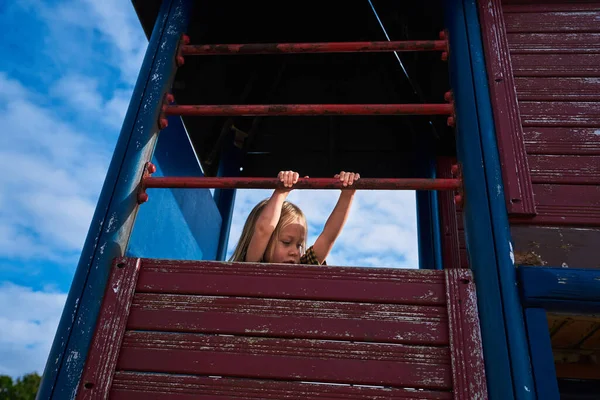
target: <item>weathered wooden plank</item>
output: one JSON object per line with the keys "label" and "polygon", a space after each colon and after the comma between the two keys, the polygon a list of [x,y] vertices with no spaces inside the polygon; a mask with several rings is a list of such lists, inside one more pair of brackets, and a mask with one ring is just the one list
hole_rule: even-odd
{"label": "weathered wooden plank", "polygon": [[580,344],[596,330],[598,326],[598,322],[594,320],[573,318],[567,318],[564,324],[561,325],[559,329],[552,333],[552,344],[554,348],[578,348]]}
{"label": "weathered wooden plank", "polygon": [[533,154],[580,155],[600,155],[600,128],[597,127],[583,128],[528,127],[524,129],[524,133],[526,148],[529,155]]}
{"label": "weathered wooden plank", "polygon": [[515,82],[517,89],[517,94],[519,101],[525,100],[530,101],[571,101],[575,102],[584,101],[600,101],[600,77],[528,77],[526,78],[515,78]]}
{"label": "weathered wooden plank", "polygon": [[528,307],[540,307],[550,311],[556,311],[569,310],[582,313],[591,313],[600,311],[600,271],[585,269],[557,268],[529,267],[518,267],[518,273],[521,291],[524,305]]}
{"label": "weathered wooden plank", "polygon": [[[526,41],[521,45],[517,43],[510,43],[513,49],[511,55],[514,77],[596,77],[600,76],[600,43],[596,42],[598,46],[597,54],[582,54],[593,49],[594,45],[582,40],[580,46],[582,51],[578,53],[573,45],[567,45],[563,48],[558,49],[556,45],[550,46],[545,45],[544,42],[538,44]],[[543,52],[545,54],[531,54],[531,53]],[[600,42],[600,33],[596,37]],[[569,53],[567,54],[554,54],[556,53]],[[522,51],[518,51],[520,47]]]}
{"label": "weathered wooden plank", "polygon": [[237,335],[257,335],[267,337],[285,337],[383,342],[396,343],[448,345],[448,332],[446,308],[437,306],[416,306],[320,301],[268,299],[157,294],[142,294],[135,294],[128,322],[128,329],[230,334]]}
{"label": "weathered wooden plank", "polygon": [[513,7],[513,12],[505,12],[504,16],[506,23],[506,28],[508,33],[527,32],[562,32],[566,33],[583,32],[600,32],[600,28],[598,25],[598,15],[600,15],[600,11],[594,9],[585,11],[573,11],[569,12],[559,11],[525,12],[517,12]]}
{"label": "weathered wooden plank", "polygon": [[[587,57],[580,60],[570,60],[576,65],[587,65],[586,63],[596,58],[600,52],[600,33],[509,33],[507,34],[511,59],[518,55],[522,57],[527,55],[548,57],[548,63],[557,62],[560,66],[564,61],[569,62],[563,57],[568,56],[577,58],[582,57]],[[594,72],[593,76],[597,76],[597,66],[591,70]],[[545,63],[539,64],[543,72]]]}
{"label": "weathered wooden plank", "polygon": [[596,127],[600,126],[600,102],[575,102],[557,101],[551,102],[529,101],[520,101],[520,106],[522,123],[524,127],[538,126],[577,127]]}
{"label": "weathered wooden plank", "polygon": [[445,305],[445,300],[443,271],[423,270],[340,267],[239,263],[225,263],[206,261],[185,261],[149,260],[143,260],[136,292],[144,292],[230,296],[352,301],[381,302],[400,304]]}
{"label": "weathered wooden plank", "polygon": [[536,226],[515,225],[511,227],[511,236],[513,240],[515,253],[520,253],[524,255],[528,255],[531,260],[539,260],[532,265],[561,266],[577,268],[600,268],[600,260],[596,257],[590,257],[590,249],[596,248],[600,242],[600,228],[588,228]]}
{"label": "weathered wooden plank", "polygon": [[84,369],[77,392],[77,399],[104,399],[108,396],[120,349],[121,340],[125,332],[125,328],[139,270],[139,264],[136,259],[116,259],[113,263],[111,274],[106,289],[93,339],[93,344],[88,353]]}
{"label": "weathered wooden plank", "polygon": [[487,387],[483,357],[483,352],[480,331],[472,328],[479,326],[479,322],[474,284],[470,270],[455,269],[446,271],[446,290],[448,302],[448,318],[450,330],[450,345],[452,365],[454,398],[463,400],[476,399],[487,399]]}
{"label": "weathered wooden plank", "polygon": [[521,221],[511,218],[511,222],[515,223],[519,222],[537,224],[552,224],[569,225],[596,226],[600,225],[600,186],[584,185],[540,184],[534,184],[534,191],[536,198],[538,213],[534,218]]}
{"label": "weathered wooden plank", "polygon": [[598,320],[595,329],[588,337],[584,339],[580,346],[581,349],[592,350],[600,351],[600,320]]}
{"label": "weathered wooden plank", "polygon": [[117,368],[121,370],[269,379],[311,381],[435,389],[448,389],[452,386],[449,349],[442,347],[429,347],[392,344],[360,343],[298,339],[281,339],[172,333],[142,332],[128,331],[125,335]]}
{"label": "weathered wooden plank", "polygon": [[600,156],[584,156],[562,155],[533,155],[529,154],[529,163],[531,170],[532,183],[549,183],[570,184],[593,185],[600,184]]}
{"label": "weathered wooden plank", "polygon": [[451,392],[434,391],[384,387],[373,387],[301,382],[239,379],[220,377],[211,377],[159,374],[147,374],[118,371],[115,376],[110,399],[117,400],[208,400],[229,399],[278,399],[299,400],[313,399],[382,400],[386,399],[399,400],[449,400],[453,398]]}
{"label": "weathered wooden plank", "polygon": [[506,29],[501,0],[477,1],[482,25],[482,41],[484,49],[491,97],[491,101],[494,112],[494,121],[503,176],[507,211],[513,215],[534,215],[536,211],[528,163],[523,138],[523,127],[521,123],[521,111],[517,100],[516,91],[510,58],[509,43],[506,34]]}
{"label": "weathered wooden plank", "polygon": [[569,2],[565,0],[546,0],[541,3],[534,2],[533,0],[502,0],[503,6],[503,11],[507,13],[528,13],[551,12],[562,12],[585,11],[600,11],[600,9],[597,0],[578,0],[575,2]]}

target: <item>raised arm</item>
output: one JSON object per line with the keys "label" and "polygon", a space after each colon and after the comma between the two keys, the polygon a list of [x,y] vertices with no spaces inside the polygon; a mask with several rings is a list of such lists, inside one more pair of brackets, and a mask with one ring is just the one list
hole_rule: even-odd
{"label": "raised arm", "polygon": [[298,173],[291,171],[281,171],[277,177],[284,183],[284,189],[276,189],[258,217],[252,237],[250,241],[246,255],[245,262],[258,262],[262,259],[271,237],[280,219],[282,206],[290,191],[292,186],[298,181]]}
{"label": "raised arm", "polygon": [[[355,194],[355,190],[343,189],[337,203],[325,224],[324,229],[315,242],[313,249],[317,260],[321,263],[327,258],[347,219]],[[334,176],[343,182],[343,186],[351,186],[354,182],[360,178],[359,174],[341,171],[343,172]]]}

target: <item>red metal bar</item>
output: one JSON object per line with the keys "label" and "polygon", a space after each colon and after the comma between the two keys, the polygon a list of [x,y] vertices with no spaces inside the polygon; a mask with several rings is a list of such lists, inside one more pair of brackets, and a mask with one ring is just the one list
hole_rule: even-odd
{"label": "red metal bar", "polygon": [[196,116],[265,116],[269,115],[290,116],[344,115],[453,115],[453,104],[278,104],[276,105],[170,105],[163,107],[165,115]]}
{"label": "red metal bar", "polygon": [[[222,177],[218,178],[208,177],[145,177],[143,181],[143,188],[210,188],[227,189],[231,188],[248,189],[274,189],[281,186],[281,182],[276,178],[254,178]],[[460,179],[397,179],[362,178],[346,189],[353,188],[359,190],[457,190],[461,184]],[[331,178],[300,178],[293,188],[298,189],[344,189],[339,179]]]}
{"label": "red metal bar", "polygon": [[183,45],[180,52],[184,55],[225,55],[248,54],[281,54],[304,53],[333,53],[356,52],[387,52],[396,51],[400,52],[415,51],[447,51],[447,40],[424,40],[422,41],[389,41],[344,42],[304,43],[271,43],[249,44],[217,44],[195,45]]}

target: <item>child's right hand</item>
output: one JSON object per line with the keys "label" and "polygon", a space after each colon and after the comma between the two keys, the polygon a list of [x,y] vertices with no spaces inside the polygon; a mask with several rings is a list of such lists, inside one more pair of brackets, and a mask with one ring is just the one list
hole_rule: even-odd
{"label": "child's right hand", "polygon": [[280,171],[278,175],[279,180],[284,184],[284,187],[289,188],[293,186],[298,181],[299,175],[297,172],[291,171]]}

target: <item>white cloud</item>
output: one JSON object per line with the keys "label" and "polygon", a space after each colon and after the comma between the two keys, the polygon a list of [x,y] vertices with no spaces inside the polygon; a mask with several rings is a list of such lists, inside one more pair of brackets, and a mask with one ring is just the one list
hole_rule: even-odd
{"label": "white cloud", "polygon": [[[39,94],[25,89],[20,83],[10,79],[0,73],[0,87],[10,87],[10,97],[0,91],[0,124],[6,133],[0,137],[0,168],[6,173],[0,174],[0,185],[3,189],[3,202],[5,206],[0,211],[0,256],[15,256],[20,253],[24,257],[49,256],[54,259],[60,258],[60,253],[78,251],[83,243],[108,162],[109,156],[107,146],[100,144],[89,136],[64,123],[49,109],[34,103],[31,99],[39,99]],[[54,256],[47,253],[50,246],[55,247]]]}
{"label": "white cloud", "polygon": [[30,288],[3,282],[0,286],[0,314],[0,374],[18,376],[35,371],[41,374],[44,368],[66,298],[65,293],[34,291]]}

